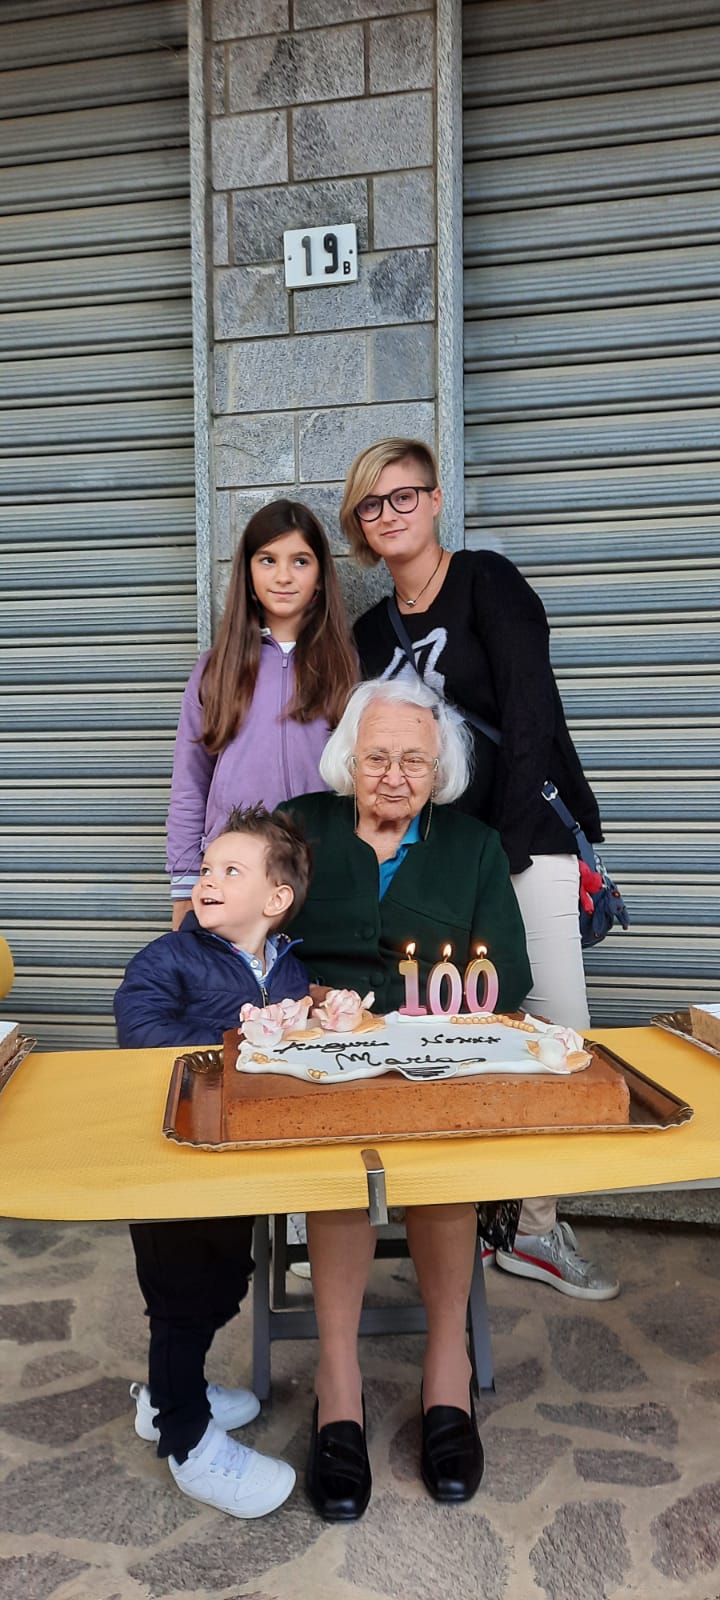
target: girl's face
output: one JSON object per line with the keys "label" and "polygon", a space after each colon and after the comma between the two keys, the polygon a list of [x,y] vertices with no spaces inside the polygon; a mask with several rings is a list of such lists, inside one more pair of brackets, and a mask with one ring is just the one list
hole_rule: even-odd
{"label": "girl's face", "polygon": [[296,640],[304,613],[321,587],[320,563],[312,550],[299,530],[292,530],[259,548],[250,559],[250,570],[252,589],[263,611],[265,623],[277,640],[286,642]]}
{"label": "girl's face", "polygon": [[[361,528],[367,544],[374,552],[387,561],[412,559],[421,554],[430,546],[437,544],[435,521],[440,512],[442,497],[440,488],[429,489],[420,487],[426,484],[427,471],[415,458],[409,457],[385,468],[372,489],[371,496],[382,497],[406,488],[420,489],[416,506],[411,511],[394,508],[388,499],[383,499],[380,515],[370,520],[359,517]],[[401,495],[395,504],[403,504]]]}

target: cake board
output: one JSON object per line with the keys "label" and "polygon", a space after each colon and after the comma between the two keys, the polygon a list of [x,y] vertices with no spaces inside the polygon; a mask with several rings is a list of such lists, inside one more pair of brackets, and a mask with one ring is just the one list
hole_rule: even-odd
{"label": "cake board", "polygon": [[33,1037],[21,1035],[19,1048],[0,1069],[0,1093],[10,1080],[13,1074],[37,1044],[37,1040]]}
{"label": "cake board", "polygon": [[712,1044],[700,1039],[692,1033],[689,1008],[668,1013],[658,1013],[651,1018],[651,1024],[691,1044],[713,1056],[716,1060],[720,1059],[720,1051]]}
{"label": "cake board", "polygon": [[350,1135],[237,1140],[229,1139],[224,1124],[223,1053],[221,1048],[187,1053],[176,1058],[172,1071],[163,1121],[163,1134],[174,1142],[206,1150],[245,1150],[348,1143],[357,1145],[420,1139],[486,1137],[533,1133],[614,1133],[667,1130],[687,1123],[694,1114],[689,1104],[636,1069],[606,1046],[587,1039],[587,1048],[595,1057],[620,1074],[627,1084],[630,1096],[629,1123],[524,1127],[497,1126],[472,1129],[429,1128],[409,1133],[367,1131],[367,1135]]}

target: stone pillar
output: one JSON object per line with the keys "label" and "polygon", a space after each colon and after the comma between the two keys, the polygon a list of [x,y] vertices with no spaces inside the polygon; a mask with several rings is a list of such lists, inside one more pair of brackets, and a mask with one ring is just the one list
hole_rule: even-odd
{"label": "stone pillar", "polygon": [[[305,500],[321,518],[339,555],[345,554],[336,519],[345,471],[357,449],[383,436],[400,432],[436,441],[435,13],[421,0],[211,0],[210,172],[213,212],[211,387],[212,474],[214,486],[216,587],[222,596],[223,578],[246,519],[262,503],[284,493]],[[358,224],[359,276],[356,284],[287,292],[284,285],[282,230],[348,221]],[[368,581],[346,572],[350,604],[368,604]]]}

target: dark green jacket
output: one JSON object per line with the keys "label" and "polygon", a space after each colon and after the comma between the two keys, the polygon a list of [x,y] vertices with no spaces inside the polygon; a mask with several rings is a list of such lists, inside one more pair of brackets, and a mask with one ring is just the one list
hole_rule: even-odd
{"label": "dark green jacket", "polygon": [[313,874],[307,902],[290,926],[291,936],[302,938],[301,957],[313,981],[337,987],[374,992],[377,1013],[398,1008],[404,1001],[404,982],[397,969],[409,942],[415,941],[423,1002],[429,968],[442,957],[442,946],[449,942],[461,974],[479,942],[485,944],[499,977],[499,1010],[512,1011],[522,1003],[532,983],[521,916],[510,880],[508,862],[496,832],[476,819],[445,807],[434,807],[428,839],[411,846],[381,902],[378,898],[379,879],[376,853],[354,833],[354,801],[323,792],[294,798],[286,807],[302,826],[313,851]]}

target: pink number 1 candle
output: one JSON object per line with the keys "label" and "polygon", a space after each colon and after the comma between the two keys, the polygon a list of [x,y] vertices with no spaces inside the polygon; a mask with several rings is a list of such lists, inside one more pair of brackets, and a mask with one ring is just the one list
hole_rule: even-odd
{"label": "pink number 1 candle", "polygon": [[419,1003],[419,995],[418,964],[414,959],[415,945],[412,941],[406,948],[407,960],[399,962],[399,974],[404,977],[405,985],[405,1004],[399,1008],[400,1014],[410,1016],[418,1016],[427,1015],[427,1008]]}

